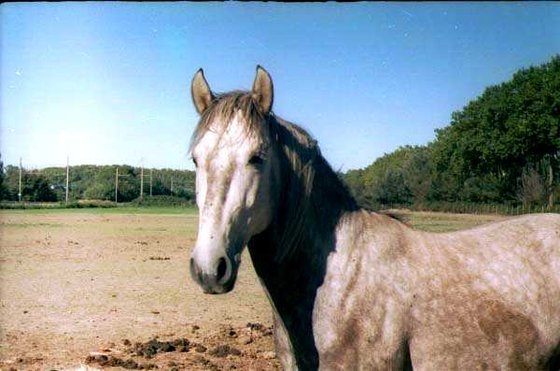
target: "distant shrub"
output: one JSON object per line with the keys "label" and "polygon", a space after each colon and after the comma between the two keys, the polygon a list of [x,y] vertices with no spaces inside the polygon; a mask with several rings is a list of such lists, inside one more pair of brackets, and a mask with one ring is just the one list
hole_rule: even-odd
{"label": "distant shrub", "polygon": [[0,209],[11,209],[15,210],[17,209],[21,210],[32,209],[54,209],[77,208],[107,208],[116,207],[115,203],[110,201],[94,200],[81,200],[77,201],[74,201],[67,204],[64,202],[22,202],[6,201],[0,202]]}
{"label": "distant shrub", "polygon": [[77,200],[79,201],[74,201],[67,204],[62,203],[62,206],[68,208],[109,208],[116,207],[116,205],[113,201],[101,200]]}
{"label": "distant shrub", "polygon": [[0,204],[0,209],[53,209],[60,208],[65,207],[57,202],[24,202],[6,201],[2,201]]}
{"label": "distant shrub", "polygon": [[155,207],[163,207],[167,206],[180,207],[187,207],[195,205],[192,199],[166,195],[158,195],[156,196],[148,196],[141,199],[138,198],[131,202],[129,206]]}

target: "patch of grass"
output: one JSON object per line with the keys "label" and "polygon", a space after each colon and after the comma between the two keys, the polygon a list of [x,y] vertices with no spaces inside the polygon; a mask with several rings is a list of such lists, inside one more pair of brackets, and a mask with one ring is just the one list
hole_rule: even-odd
{"label": "patch of grass", "polygon": [[18,210],[37,209],[59,209],[82,208],[112,208],[117,206],[114,202],[103,200],[80,200],[67,203],[63,202],[22,202],[4,201],[0,201],[0,209]]}
{"label": "patch of grass", "polygon": [[[470,228],[489,222],[501,219],[504,216],[493,215],[455,214],[435,212],[415,212],[402,209],[397,210],[391,210],[390,212],[399,216],[409,225],[415,229],[432,232],[447,232]],[[40,209],[10,210],[0,210],[0,216],[9,214],[14,215],[42,215],[81,214],[104,215],[182,215],[195,217],[198,213],[198,209],[194,207],[146,206],[130,206],[128,205],[109,208]],[[117,229],[122,233],[135,233],[142,232],[164,234],[175,233],[181,235],[192,231],[185,225],[179,230],[173,230],[173,228],[149,228],[137,227],[132,229],[129,227],[119,227],[111,226],[112,229]],[[31,225],[20,225],[22,227],[33,226]],[[52,227],[55,225],[45,225],[45,227]],[[195,223],[192,228],[196,228]]]}
{"label": "patch of grass", "polygon": [[193,200],[175,196],[163,195],[158,195],[141,198],[143,199],[138,198],[131,202],[130,203],[131,206],[150,207],[193,207],[194,205]]}
{"label": "patch of grass", "polygon": [[147,214],[180,215],[185,214],[190,215],[194,215],[198,213],[198,209],[194,207],[184,207],[162,206],[142,206],[138,207],[130,206],[125,206],[109,209],[98,209],[99,213],[118,214]]}
{"label": "patch of grass", "polygon": [[62,227],[64,225],[61,223],[6,223],[0,222],[0,226],[5,227],[27,228],[31,227],[36,228],[38,227],[45,228]]}
{"label": "patch of grass", "polygon": [[38,209],[6,209],[0,210],[0,215],[5,214],[78,214],[82,213],[99,215],[108,214],[114,215],[117,214],[150,214],[173,215],[195,215],[198,213],[198,209],[194,207],[145,207],[123,206],[117,206],[119,207],[107,208],[60,208]]}
{"label": "patch of grass", "polygon": [[503,216],[497,215],[456,214],[437,212],[415,212],[407,210],[391,210],[391,213],[401,216],[406,223],[415,229],[430,232],[450,232],[474,227],[483,224],[498,220],[503,219]]}

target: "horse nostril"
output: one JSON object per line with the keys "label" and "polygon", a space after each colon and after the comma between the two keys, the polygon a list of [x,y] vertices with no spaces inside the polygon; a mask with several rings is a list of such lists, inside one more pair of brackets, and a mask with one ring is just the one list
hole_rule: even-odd
{"label": "horse nostril", "polygon": [[223,256],[221,259],[220,257],[219,263],[217,269],[217,280],[219,281],[225,276],[227,269],[227,263],[225,258]]}

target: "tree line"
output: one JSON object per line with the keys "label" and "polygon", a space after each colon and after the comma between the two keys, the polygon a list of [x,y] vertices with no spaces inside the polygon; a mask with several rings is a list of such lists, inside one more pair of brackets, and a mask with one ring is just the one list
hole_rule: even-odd
{"label": "tree line", "polygon": [[[436,139],[424,146],[405,146],[379,158],[364,169],[351,170],[341,175],[360,204],[372,208],[390,204],[411,205],[429,208],[429,204],[459,202],[551,207],[560,202],[560,56],[556,55],[546,64],[519,70],[508,82],[486,88],[482,95],[468,103],[462,110],[452,113],[449,125],[436,131]],[[119,167],[118,201],[128,202],[140,197],[140,168],[123,165],[101,166],[81,165],[70,168],[69,193],[71,200],[91,199],[102,200],[115,200],[115,169]],[[25,171],[22,175],[22,201],[61,201],[65,199],[65,167],[53,167],[39,170]],[[171,195],[193,201],[195,177],[194,172],[168,169],[156,169],[151,184],[151,195]],[[18,201],[19,189],[19,167],[9,165],[4,167],[0,157],[0,200]],[[149,194],[149,168],[144,173],[144,196]]]}
{"label": "tree line", "polygon": [[[70,201],[81,200],[103,200],[114,201],[116,190],[118,202],[129,202],[140,198],[141,181],[142,169],[126,165],[110,165],[106,166],[86,165],[79,165],[70,167],[69,174],[69,197]],[[66,195],[66,167],[49,167],[38,170],[23,170],[21,177],[21,197],[22,201],[34,202],[65,201]],[[143,169],[143,196],[170,196],[192,202],[195,194],[194,188],[195,178],[194,172],[185,170],[161,169]],[[12,165],[4,166],[0,158],[0,200],[9,201],[18,201],[20,168]],[[118,189],[116,185],[117,167],[118,169]]]}
{"label": "tree line", "polygon": [[519,70],[508,82],[486,88],[482,95],[470,102],[461,110],[453,113],[449,125],[436,131],[436,139],[424,146],[404,146],[378,159],[364,169],[350,170],[342,176],[361,205],[374,208],[384,204],[396,204],[421,206],[436,202],[460,202],[520,204],[525,206],[538,205],[549,208],[560,201],[560,56],[556,55],[546,64]]}

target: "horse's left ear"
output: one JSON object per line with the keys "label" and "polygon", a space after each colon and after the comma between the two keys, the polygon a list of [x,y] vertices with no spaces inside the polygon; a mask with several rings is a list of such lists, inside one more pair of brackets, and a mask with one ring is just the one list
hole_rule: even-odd
{"label": "horse's left ear", "polygon": [[271,77],[265,69],[258,65],[256,71],[256,76],[253,85],[252,90],[252,94],[260,112],[266,115],[270,112],[272,107],[273,101],[273,85]]}

